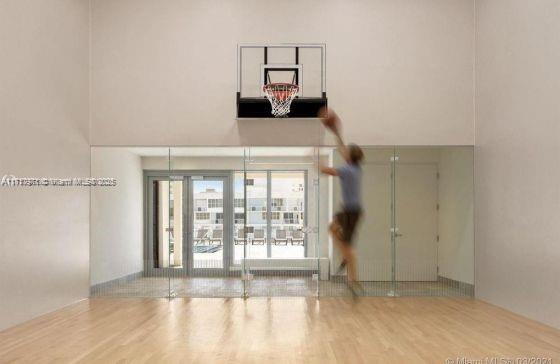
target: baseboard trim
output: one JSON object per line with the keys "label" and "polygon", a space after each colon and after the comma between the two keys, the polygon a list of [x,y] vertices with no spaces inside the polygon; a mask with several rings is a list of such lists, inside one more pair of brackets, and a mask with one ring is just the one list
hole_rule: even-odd
{"label": "baseboard trim", "polygon": [[[459,290],[466,295],[474,297],[474,285],[460,281],[455,280],[442,276],[438,276],[437,282],[441,282],[458,289]],[[333,275],[330,277],[330,281],[338,283],[342,282],[346,282],[346,274],[339,274],[337,275]],[[378,283],[383,282],[389,284],[392,282],[388,280],[386,281],[372,281]],[[419,282],[425,282],[423,281],[416,281]],[[431,282],[436,282],[435,280]]]}
{"label": "baseboard trim", "polygon": [[137,272],[121,277],[108,281],[100,283],[90,286],[90,296],[99,293],[109,286],[116,285],[129,282],[141,278],[144,274],[144,270]]}
{"label": "baseboard trim", "polygon": [[455,280],[442,276],[438,276],[438,281],[441,282],[445,283],[449,285],[462,291],[463,293],[472,297],[474,297],[474,285],[460,281]]}
{"label": "baseboard trim", "polygon": [[19,322],[13,324],[9,326],[0,328],[0,334],[4,333],[6,331],[21,325],[27,324],[26,323],[34,320],[39,319],[44,316],[49,315],[53,313],[58,311],[63,310],[78,303],[89,299],[89,297],[84,297],[63,305],[57,308],[46,311],[46,312],[31,316],[31,317]]}

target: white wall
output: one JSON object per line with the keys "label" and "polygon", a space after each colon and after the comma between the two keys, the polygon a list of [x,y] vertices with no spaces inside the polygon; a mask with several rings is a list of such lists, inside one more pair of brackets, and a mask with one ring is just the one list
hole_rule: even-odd
{"label": "white wall", "polygon": [[[88,109],[88,49],[89,3],[84,0],[36,1],[2,0],[0,7],[0,179],[5,173],[23,177],[47,177],[60,178],[89,176]],[[61,307],[88,296],[89,250],[89,189],[76,187],[18,188],[0,187],[0,330]]]}
{"label": "white wall", "polygon": [[117,179],[117,187],[92,187],[91,192],[91,252],[90,256],[91,272],[91,285],[97,284],[120,278],[143,271],[143,197],[143,175],[141,158],[124,148],[92,148],[91,155],[91,176],[96,177],[111,177]]}
{"label": "white wall", "polygon": [[438,220],[439,233],[438,256],[439,276],[474,285],[474,207],[473,160],[474,156],[472,147],[465,148],[444,148],[440,149],[439,173],[440,177],[438,185],[439,197],[439,206]]}
{"label": "white wall", "polygon": [[504,307],[521,314],[560,328],[560,227],[559,221],[560,201],[560,104],[558,100],[560,93],[560,49],[559,45],[560,23],[560,2],[553,0],[526,1],[522,0],[477,0],[476,51],[476,171],[476,294],[479,298]]}
{"label": "white wall", "polygon": [[327,87],[329,102],[345,120],[347,139],[366,145],[473,145],[473,38],[474,12],[472,0],[367,0],[284,1],[280,6],[276,0],[207,1],[203,0],[167,0],[164,5],[154,0],[92,0],[92,145],[315,145],[323,142],[323,132],[316,120],[235,120],[236,62],[237,43],[325,42],[327,46]]}

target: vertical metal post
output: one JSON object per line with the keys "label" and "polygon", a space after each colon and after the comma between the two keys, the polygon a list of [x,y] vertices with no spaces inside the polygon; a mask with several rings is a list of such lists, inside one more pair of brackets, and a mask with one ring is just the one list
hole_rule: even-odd
{"label": "vertical metal post", "polygon": [[247,167],[247,157],[246,148],[244,148],[244,156],[243,179],[243,196],[244,212],[243,227],[244,231],[243,250],[241,277],[243,282],[243,289],[242,298],[247,299],[248,297],[248,293],[246,283],[247,272],[246,271],[247,245],[248,240],[247,229]]}
{"label": "vertical metal post", "polygon": [[191,261],[189,255],[191,251],[190,247],[192,243],[189,232],[190,228],[189,213],[190,208],[189,204],[191,199],[188,193],[188,185],[189,181],[187,176],[183,176],[182,189],[183,198],[182,199],[182,209],[183,215],[182,222],[183,226],[182,231],[182,237],[183,241],[182,248],[182,256],[183,274],[189,275],[189,265]]}
{"label": "vertical metal post", "polygon": [[189,276],[193,276],[195,268],[194,265],[194,252],[193,248],[194,240],[194,230],[193,230],[195,214],[194,201],[194,197],[193,180],[192,175],[186,176],[187,186],[187,192],[186,194],[188,199],[190,200],[187,206],[188,221],[186,230],[188,235],[187,244],[187,250],[188,248],[187,256],[188,262],[187,269],[187,273]]}
{"label": "vertical metal post", "polygon": [[171,198],[170,200],[171,194],[172,185],[171,170],[171,148],[168,148],[168,181],[167,210],[168,208],[167,214],[168,218],[167,231],[168,236],[167,241],[167,245],[168,265],[167,269],[168,273],[168,297],[169,299],[173,298],[171,286],[171,265],[170,254],[171,232],[171,217],[170,213],[171,207]]}
{"label": "vertical metal post", "polygon": [[[321,209],[320,198],[320,148],[315,146],[314,151],[314,159],[315,163],[314,167],[316,167],[314,179],[314,191],[315,195],[313,200],[316,201],[316,207],[315,209],[316,213],[315,226],[314,231],[316,240],[315,241],[315,258],[317,262],[317,268],[316,295],[318,299],[320,296],[320,282],[321,278],[320,253],[320,213]],[[306,203],[306,220],[307,218],[307,213],[308,209]],[[306,188],[306,197],[308,192]],[[306,251],[307,249],[307,243],[306,245]],[[317,183],[315,183],[316,179]]]}
{"label": "vertical metal post", "polygon": [[396,236],[397,232],[396,219],[396,163],[397,159],[396,152],[396,148],[393,148],[393,154],[390,160],[391,162],[391,289],[388,293],[388,295],[393,297],[397,296],[396,284]]}
{"label": "vertical metal post", "polygon": [[272,182],[271,180],[272,174],[270,170],[267,170],[267,188],[266,209],[267,213],[266,214],[267,247],[267,258],[271,258],[271,250],[272,228],[272,217],[271,219],[272,213],[272,195],[271,190]]}

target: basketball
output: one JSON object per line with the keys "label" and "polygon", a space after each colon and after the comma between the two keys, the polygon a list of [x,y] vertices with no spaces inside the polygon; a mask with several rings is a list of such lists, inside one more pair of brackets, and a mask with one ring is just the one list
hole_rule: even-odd
{"label": "basketball", "polygon": [[334,111],[332,109],[322,108],[319,112],[319,116],[324,126],[329,129],[334,130],[337,128],[338,122],[338,117]]}

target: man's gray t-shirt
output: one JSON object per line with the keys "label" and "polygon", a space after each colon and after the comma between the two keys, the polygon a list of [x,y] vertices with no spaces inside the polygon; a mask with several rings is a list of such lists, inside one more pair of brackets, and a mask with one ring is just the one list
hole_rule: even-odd
{"label": "man's gray t-shirt", "polygon": [[346,164],[336,169],[338,175],[340,179],[342,193],[343,207],[346,211],[357,211],[361,210],[361,169],[358,165],[350,164]]}

